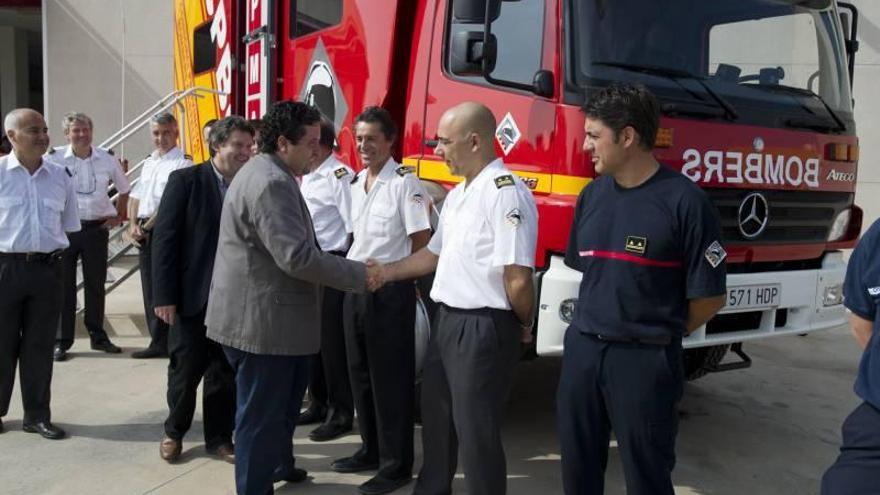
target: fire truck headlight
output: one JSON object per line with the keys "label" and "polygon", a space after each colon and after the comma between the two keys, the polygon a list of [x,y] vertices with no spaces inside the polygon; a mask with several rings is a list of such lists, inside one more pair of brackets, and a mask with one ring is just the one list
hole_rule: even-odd
{"label": "fire truck headlight", "polygon": [[567,299],[560,303],[559,310],[559,315],[560,319],[566,323],[570,324],[573,320],[577,303],[577,299]]}
{"label": "fire truck headlight", "polygon": [[851,210],[848,208],[838,213],[836,216],[829,232],[828,241],[831,242],[840,240],[846,233],[848,227],[851,214]]}
{"label": "fire truck headlight", "polygon": [[825,287],[823,297],[823,306],[825,307],[834,306],[842,304],[844,300],[843,289],[842,283],[829,286]]}

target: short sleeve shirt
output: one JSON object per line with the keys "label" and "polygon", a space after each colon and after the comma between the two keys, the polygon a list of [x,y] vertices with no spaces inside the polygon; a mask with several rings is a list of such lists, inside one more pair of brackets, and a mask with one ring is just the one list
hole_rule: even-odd
{"label": "short sleeve shirt", "polygon": [[194,165],[191,160],[179,148],[175,147],[163,155],[159,155],[157,150],[149,155],[142,166],[139,180],[131,192],[131,197],[139,201],[137,217],[142,219],[151,218],[157,210],[170,174],[174,171]]}
{"label": "short sleeve shirt", "polygon": [[363,262],[372,257],[383,264],[397,261],[411,254],[411,240],[409,236],[417,232],[430,229],[429,206],[429,199],[411,167],[401,166],[390,158],[373,183],[369,193],[365,190],[368,170],[364,169],[356,175],[351,184],[351,190],[353,233],[353,242],[347,258]]}
{"label": "short sleeve shirt", "polygon": [[849,260],[844,286],[845,306],[856,315],[873,323],[871,336],[861,359],[855,387],[855,391],[858,396],[880,410],[880,314],[877,309],[880,305],[880,220],[877,220],[862,237]]}
{"label": "short sleeve shirt", "polygon": [[26,253],[31,252],[48,253],[68,247],[69,243],[66,233],[80,230],[80,224],[77,213],[77,202],[71,177],[63,167],[52,162],[45,160],[32,176],[13,153],[0,158],[0,252],[9,253]]}
{"label": "short sleeve shirt", "polygon": [[661,343],[679,338],[684,334],[688,309],[688,300],[723,295],[726,289],[726,253],[720,242],[720,227],[716,211],[703,191],[684,176],[661,165],[657,172],[642,185],[632,188],[623,188],[611,177],[600,177],[585,187],[578,199],[565,260],[566,265],[583,273],[576,310],[572,326],[584,333]]}
{"label": "short sleeve shirt", "polygon": [[349,235],[353,230],[351,218],[351,182],[355,175],[352,169],[342,163],[331,155],[314,171],[302,177],[302,182],[300,188],[310,213],[319,246],[324,251],[346,251],[349,243]]}
{"label": "short sleeve shirt", "polygon": [[500,158],[489,164],[469,183],[460,183],[446,196],[437,229],[427,248],[439,258],[431,295],[432,300],[460,309],[475,309],[480,308],[511,309],[503,281],[504,266],[517,265],[533,268],[537,238],[538,214],[532,194],[526,185],[506,168]]}
{"label": "short sleeve shirt", "polygon": [[131,188],[129,181],[115,157],[103,149],[97,148],[92,148],[90,156],[84,159],[80,159],[74,154],[71,145],[56,148],[46,155],[47,159],[66,168],[71,173],[77,198],[78,212],[80,220],[87,221],[98,220],[116,216],[117,211],[110,199],[108,191],[110,184],[115,185],[117,191],[121,194],[126,194],[130,192]]}

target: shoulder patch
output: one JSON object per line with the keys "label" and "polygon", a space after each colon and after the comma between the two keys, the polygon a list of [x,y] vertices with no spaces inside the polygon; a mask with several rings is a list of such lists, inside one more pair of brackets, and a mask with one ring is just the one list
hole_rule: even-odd
{"label": "shoulder patch", "polygon": [[51,148],[48,152],[47,154],[51,155],[55,153],[56,151],[56,149],[55,148]]}
{"label": "shoulder patch", "polygon": [[719,242],[716,240],[709,246],[705,252],[705,257],[707,261],[713,268],[717,268],[721,263],[727,256],[726,252]]}
{"label": "shoulder patch", "polygon": [[193,158],[192,156],[188,154],[184,154],[184,158],[188,160],[192,160]]}
{"label": "shoulder patch", "polygon": [[357,173],[351,181],[350,184],[354,184],[358,182],[360,175],[358,174]]}
{"label": "shoulder patch", "polygon": [[514,179],[512,175],[508,174],[507,175],[497,176],[494,180],[496,186],[499,190],[504,187],[511,186],[515,185]]}
{"label": "shoulder patch", "polygon": [[108,154],[112,156],[115,156],[115,152],[111,149],[104,150],[108,153],[106,154]]}
{"label": "shoulder patch", "polygon": [[341,179],[349,174],[348,170],[344,167],[340,167],[334,171],[334,174],[337,179]]}
{"label": "shoulder patch", "polygon": [[64,169],[65,173],[71,178],[73,177],[73,175],[69,169],[69,168],[65,166]]}
{"label": "shoulder patch", "polygon": [[414,173],[415,169],[415,167],[409,166],[400,166],[394,171],[401,177]]}

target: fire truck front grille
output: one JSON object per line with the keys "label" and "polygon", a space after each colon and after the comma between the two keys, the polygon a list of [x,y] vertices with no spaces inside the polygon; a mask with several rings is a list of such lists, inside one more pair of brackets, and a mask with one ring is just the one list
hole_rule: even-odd
{"label": "fire truck front grille", "polygon": [[[745,244],[780,244],[821,243],[826,241],[830,229],[837,214],[852,205],[853,193],[802,191],[758,191],[731,189],[706,189],[720,216],[722,227],[722,239],[728,245]],[[740,208],[752,192],[758,192],[766,199],[769,209],[769,219],[763,231],[752,239],[745,237],[740,229]],[[743,209],[746,216],[751,212],[751,203]]]}

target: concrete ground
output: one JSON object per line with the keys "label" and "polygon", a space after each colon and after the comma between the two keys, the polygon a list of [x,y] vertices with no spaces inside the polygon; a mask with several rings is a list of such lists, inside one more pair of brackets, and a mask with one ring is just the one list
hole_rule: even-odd
{"label": "concrete ground", "polygon": [[[71,435],[63,441],[49,441],[21,431],[21,398],[16,387],[12,408],[4,420],[7,432],[0,435],[0,494],[219,494],[234,493],[232,465],[207,457],[201,438],[200,410],[185,443],[181,461],[171,466],[160,460],[157,452],[166,411],[164,398],[167,360],[132,360],[129,352],[146,344],[138,279],[134,276],[108,297],[108,324],[114,341],[125,349],[125,355],[105,355],[88,350],[88,339],[81,335],[72,349],[71,360],[55,365],[52,406],[54,421]],[[844,329],[805,337],[781,338],[745,346],[755,361],[751,369],[714,375],[688,384],[682,404],[677,466],[674,475],[677,493],[709,495],[771,494],[816,495],[822,473],[836,458],[840,425],[847,414],[858,404],[851,390],[860,354]],[[562,494],[557,437],[554,418],[554,396],[560,360],[546,358],[520,364],[508,410],[504,434],[508,460],[509,494]],[[276,485],[277,493],[330,494],[356,493],[355,486],[369,478],[365,475],[340,475],[329,470],[329,461],[352,453],[360,444],[355,434],[321,445],[307,440],[308,427],[297,430],[294,441],[299,466],[308,470],[313,479],[301,485]],[[626,493],[616,448],[612,444],[606,494]],[[421,463],[420,431],[416,431],[416,469]],[[456,483],[456,493],[464,493],[460,478]],[[396,493],[410,493],[411,486]]]}

